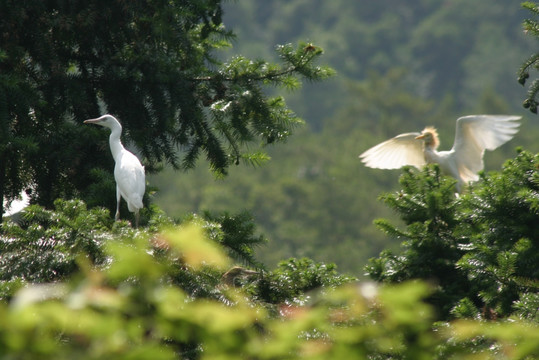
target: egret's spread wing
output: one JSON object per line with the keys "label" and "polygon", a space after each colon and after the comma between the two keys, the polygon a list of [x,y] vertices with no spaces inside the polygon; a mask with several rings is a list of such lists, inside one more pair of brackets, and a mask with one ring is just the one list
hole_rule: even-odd
{"label": "egret's spread wing", "polygon": [[455,141],[452,149],[460,173],[471,173],[475,174],[483,169],[483,154],[485,149],[489,150],[493,150],[510,140],[518,131],[519,123],[514,122],[522,118],[518,116],[500,115],[471,115],[457,119]]}
{"label": "egret's spread wing", "polygon": [[406,165],[410,165],[419,168],[426,164],[423,152],[423,141],[415,138],[421,134],[415,132],[402,134],[377,145],[364,152],[360,157],[365,165],[372,168],[389,169],[397,169]]}

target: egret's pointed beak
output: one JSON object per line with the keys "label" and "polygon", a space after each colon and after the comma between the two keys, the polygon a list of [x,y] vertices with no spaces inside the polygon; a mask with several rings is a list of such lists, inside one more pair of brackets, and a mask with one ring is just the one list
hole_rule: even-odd
{"label": "egret's pointed beak", "polygon": [[94,118],[96,119],[88,119],[83,121],[83,123],[88,124],[94,124],[98,123],[103,119],[99,118]]}
{"label": "egret's pointed beak", "polygon": [[415,139],[424,139],[426,135],[424,134],[423,134],[416,136]]}

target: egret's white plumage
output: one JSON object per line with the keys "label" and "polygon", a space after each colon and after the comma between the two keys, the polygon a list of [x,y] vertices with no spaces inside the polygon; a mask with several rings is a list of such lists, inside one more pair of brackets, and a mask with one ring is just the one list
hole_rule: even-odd
{"label": "egret's white plumage", "polygon": [[457,188],[459,192],[464,184],[478,180],[478,172],[484,168],[483,158],[484,150],[493,150],[510,140],[518,131],[520,116],[500,115],[470,115],[457,119],[455,140],[452,149],[448,151],[436,151],[439,144],[438,135],[435,129],[427,126],[421,133],[405,133],[381,143],[364,152],[360,157],[366,166],[373,168],[388,169],[396,169],[406,165],[410,165],[419,168],[428,163],[438,163],[443,173],[452,176],[458,180]]}
{"label": "egret's white plumage", "polygon": [[21,197],[10,202],[7,202],[5,199],[3,203],[4,211],[3,216],[5,217],[9,217],[20,212],[26,208],[29,204],[30,199],[26,191],[21,191],[20,196]]}
{"label": "egret's white plumage", "polygon": [[117,119],[110,115],[104,115],[95,119],[84,120],[84,123],[101,125],[110,129],[111,133],[109,138],[109,142],[112,155],[115,161],[114,175],[116,182],[117,208],[115,219],[119,220],[120,214],[119,209],[122,196],[127,203],[129,211],[135,213],[136,223],[138,227],[139,215],[139,211],[143,206],[142,198],[145,192],[145,171],[139,160],[135,155],[124,148],[120,140],[122,129],[121,125]]}

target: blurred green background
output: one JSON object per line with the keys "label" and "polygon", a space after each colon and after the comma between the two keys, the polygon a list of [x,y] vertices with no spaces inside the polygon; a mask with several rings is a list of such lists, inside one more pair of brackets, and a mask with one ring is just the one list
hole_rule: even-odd
{"label": "blurred green background", "polygon": [[511,142],[485,155],[486,171],[499,170],[505,159],[514,157],[516,147],[521,146],[534,153],[539,151],[539,125],[536,117],[521,106],[527,90],[516,81],[518,67],[536,50],[536,43],[522,31],[522,21],[529,15],[514,1],[475,1],[395,0],[371,1],[273,0],[269,1],[233,1],[225,4],[224,24],[237,34],[237,41],[227,57],[239,54],[254,58],[275,59],[274,45],[302,41],[310,42],[325,49],[323,62],[337,70],[337,76],[318,84],[305,83],[300,91],[284,94],[290,107],[305,120],[305,125],[297,130],[287,144],[266,148],[272,159],[261,167],[237,166],[225,179],[217,179],[203,162],[190,172],[165,171],[149,179],[151,185],[157,188],[153,200],[172,217],[181,218],[192,212],[209,211],[251,212],[259,231],[269,239],[268,245],[258,249],[257,258],[271,267],[284,258],[307,256],[319,261],[337,263],[339,270],[361,276],[367,259],[377,255],[382,249],[396,247],[400,240],[388,238],[373,225],[373,220],[381,217],[395,220],[395,215],[378,200],[380,193],[398,191],[399,170],[388,171],[365,168],[358,158],[359,154],[379,142],[403,132],[419,131],[426,125],[436,126],[441,134],[441,150],[452,147],[456,117],[474,113],[509,113],[523,116],[521,130]]}

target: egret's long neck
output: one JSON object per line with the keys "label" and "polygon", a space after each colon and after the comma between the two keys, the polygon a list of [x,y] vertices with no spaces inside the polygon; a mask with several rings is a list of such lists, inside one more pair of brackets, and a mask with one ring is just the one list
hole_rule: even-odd
{"label": "egret's long neck", "polygon": [[424,153],[425,159],[427,163],[438,163],[439,161],[440,155],[433,147],[429,146],[425,146],[423,151]]}
{"label": "egret's long neck", "polygon": [[120,137],[122,130],[121,126],[118,126],[111,129],[111,133],[109,138],[109,142],[112,155],[116,163],[118,157],[124,148],[120,140]]}

